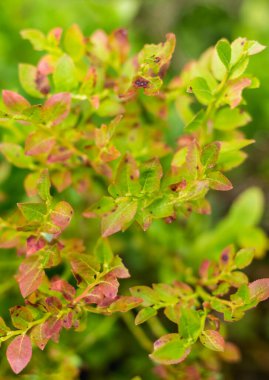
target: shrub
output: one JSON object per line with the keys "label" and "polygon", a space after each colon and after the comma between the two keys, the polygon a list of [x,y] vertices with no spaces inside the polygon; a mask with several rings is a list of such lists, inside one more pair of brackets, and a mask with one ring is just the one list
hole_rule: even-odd
{"label": "shrub", "polygon": [[[82,331],[85,315],[100,314],[109,318],[118,312],[155,364],[155,374],[163,379],[194,378],[217,378],[220,360],[235,361],[241,356],[236,346],[227,340],[226,322],[239,321],[248,310],[269,297],[269,279],[261,279],[251,282],[242,270],[250,264],[255,256],[262,257],[266,247],[266,236],[257,226],[263,199],[258,189],[250,189],[237,200],[229,214],[216,228],[206,231],[201,228],[207,217],[198,218],[195,214],[210,215],[211,206],[206,197],[209,190],[228,191],[233,186],[224,173],[240,165],[247,158],[243,148],[253,143],[239,129],[250,121],[242,95],[244,88],[257,88],[259,81],[246,71],[250,57],[265,48],[258,43],[241,37],[230,43],[223,39],[203,54],[200,59],[186,65],[179,76],[164,80],[175,46],[175,35],[167,34],[165,43],[145,45],[137,55],[131,57],[127,31],[120,29],[109,35],[99,30],[89,37],[84,37],[78,26],[74,24],[63,36],[60,28],[53,29],[47,36],[37,30],[23,30],[22,37],[30,41],[36,51],[46,51],[36,66],[25,64],[19,65],[19,76],[22,87],[32,102],[15,92],[4,89],[1,115],[2,139],[0,151],[8,162],[23,172],[26,197],[0,221],[1,229],[0,246],[5,249],[16,248],[19,258],[19,266],[16,277],[25,304],[10,308],[10,327],[0,319],[0,342],[8,341],[7,359],[14,373],[20,373],[31,360],[33,344],[43,351],[49,340],[58,341],[62,329]],[[131,277],[130,290],[119,291],[120,282],[133,274],[132,264],[128,269],[117,252],[130,249],[133,241],[143,250],[140,256],[150,254],[156,272],[142,277],[134,264],[137,277]],[[167,280],[149,285],[150,277]],[[144,258],[138,256],[143,271]],[[183,132],[179,121],[185,124]]]}

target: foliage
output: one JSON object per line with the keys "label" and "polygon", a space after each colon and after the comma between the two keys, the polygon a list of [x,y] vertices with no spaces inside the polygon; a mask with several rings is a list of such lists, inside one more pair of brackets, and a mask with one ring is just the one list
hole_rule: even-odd
{"label": "foliage", "polygon": [[[218,359],[237,360],[239,355],[235,346],[225,339],[225,322],[239,321],[246,312],[269,297],[269,279],[265,278],[250,282],[242,269],[250,265],[254,257],[262,257],[266,248],[266,236],[257,226],[260,211],[244,217],[244,198],[237,202],[227,218],[211,233],[211,239],[204,233],[191,247],[185,260],[177,258],[178,265],[171,281],[155,283],[151,287],[144,285],[131,286],[130,292],[119,293],[120,280],[129,278],[133,266],[128,269],[112,247],[116,240],[124,242],[121,231],[135,235],[147,234],[143,255],[150,251],[151,230],[161,223],[161,230],[166,230],[171,244],[163,250],[173,251],[173,241],[180,232],[178,222],[188,223],[193,214],[209,215],[212,207],[206,197],[209,190],[228,191],[233,187],[225,173],[241,164],[247,158],[243,148],[253,143],[239,129],[252,120],[244,107],[243,90],[259,86],[258,79],[246,72],[250,58],[265,48],[257,42],[241,37],[232,42],[223,39],[203,54],[199,60],[188,63],[179,75],[170,80],[164,79],[175,48],[175,35],[167,34],[165,43],[145,45],[139,53],[132,58],[126,29],[118,29],[110,34],[98,30],[86,38],[76,24],[63,33],[58,27],[46,34],[34,29],[23,30],[21,36],[32,43],[34,50],[46,52],[35,66],[23,63],[19,67],[19,79],[28,99],[13,91],[3,90],[3,106],[0,114],[2,133],[1,153],[10,164],[25,171],[24,185],[27,198],[17,204],[18,208],[0,220],[1,231],[0,246],[5,249],[16,248],[20,261],[16,278],[25,304],[10,308],[11,329],[2,318],[0,324],[0,342],[8,341],[7,358],[13,371],[20,374],[32,358],[32,344],[43,351],[50,339],[57,343],[63,330],[82,330],[85,314],[100,314],[112,319],[118,312],[156,364],[156,375],[165,379],[185,378],[193,371],[199,376],[217,377],[217,373],[205,373],[204,355],[197,341],[210,350],[220,352]],[[167,130],[167,121],[174,109],[185,126],[184,133],[176,136]],[[147,322],[157,337],[153,345],[140,325]],[[89,218],[95,234],[81,234],[80,227],[88,224],[84,218]],[[253,197],[259,201],[260,193],[253,188],[245,197],[247,204]],[[202,238],[208,246],[206,261],[200,253]],[[133,323],[130,309],[139,309]],[[71,200],[62,199],[68,191],[72,192]],[[234,229],[238,222],[243,226],[237,234]],[[255,238],[245,238],[246,231]],[[169,251],[165,257],[168,262],[171,258]]]}

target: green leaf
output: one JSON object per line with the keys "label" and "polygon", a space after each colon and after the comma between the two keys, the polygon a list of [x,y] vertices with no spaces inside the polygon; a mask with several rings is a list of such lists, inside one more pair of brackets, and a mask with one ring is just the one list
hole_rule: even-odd
{"label": "green leaf", "polygon": [[156,199],[147,209],[150,213],[152,217],[158,219],[168,217],[170,216],[174,216],[175,212],[174,206],[175,202],[174,198],[172,196],[164,194],[163,198]]}
{"label": "green leaf", "polygon": [[64,46],[67,53],[76,61],[77,61],[82,58],[85,53],[85,46],[84,37],[78,25],[74,24],[66,31],[64,38]]}
{"label": "green leaf", "polygon": [[26,93],[34,97],[38,98],[42,98],[45,96],[38,90],[36,82],[37,74],[37,70],[35,66],[27,64],[19,64],[19,79],[22,86]]}
{"label": "green leaf", "polygon": [[3,336],[5,336],[8,331],[10,331],[10,329],[5,323],[5,322],[1,316],[0,318],[0,337]]}
{"label": "green leaf", "polygon": [[19,329],[25,330],[28,326],[31,321],[33,320],[33,316],[30,310],[25,306],[16,306],[9,309],[13,326]]}
{"label": "green leaf", "polygon": [[221,40],[217,42],[216,48],[218,55],[221,61],[228,70],[230,64],[231,58],[231,47],[228,41],[224,39]]}
{"label": "green leaf", "polygon": [[250,265],[254,257],[254,249],[252,248],[245,248],[238,251],[235,257],[235,264],[237,268],[242,269]]}
{"label": "green leaf", "polygon": [[144,286],[136,286],[131,288],[130,287],[130,291],[133,296],[144,299],[143,300],[143,304],[142,305],[146,307],[157,304],[160,301],[156,293],[150,287]]}
{"label": "green leaf", "polygon": [[204,122],[205,118],[205,112],[204,110],[200,110],[193,118],[190,122],[190,123],[186,125],[185,129],[189,132],[195,131],[196,130],[200,128]]}
{"label": "green leaf", "polygon": [[201,157],[201,164],[207,168],[212,168],[215,166],[218,159],[219,154],[221,145],[219,142],[213,142],[208,144],[203,147]]}
{"label": "green leaf", "polygon": [[168,365],[177,364],[185,360],[185,358],[189,355],[190,351],[187,341],[180,338],[178,334],[168,334],[158,339],[154,344],[154,352],[149,355],[151,359],[158,363]]}
{"label": "green leaf", "polygon": [[251,118],[249,114],[243,110],[237,109],[239,108],[231,109],[228,107],[224,107],[219,110],[216,115],[214,121],[214,128],[218,130],[228,131],[245,125],[251,121]]}
{"label": "green leaf", "polygon": [[135,320],[135,324],[138,325],[143,323],[152,317],[156,315],[157,315],[157,311],[153,308],[151,307],[147,307],[141,310],[140,310],[136,316]]}
{"label": "green leaf", "polygon": [[225,342],[223,338],[220,334],[220,333],[214,330],[204,330],[201,335],[200,338],[200,340],[203,345],[211,350],[216,351],[224,351]]}
{"label": "green leaf", "polygon": [[99,238],[95,246],[94,251],[94,255],[96,256],[98,260],[103,266],[105,270],[108,269],[113,259],[113,253],[108,240],[103,238]]}
{"label": "green leaf", "polygon": [[50,189],[51,185],[49,175],[49,173],[47,169],[44,169],[40,174],[37,184],[38,195],[39,195],[41,199],[45,201],[49,201],[51,200]]}
{"label": "green leaf", "polygon": [[122,159],[117,170],[116,176],[113,184],[109,186],[109,193],[115,198],[121,196],[125,196],[136,195],[140,192],[141,188],[139,181],[139,177],[140,175],[138,167],[136,162],[130,154],[126,154]]}
{"label": "green leaf", "polygon": [[24,29],[26,30],[22,30],[20,33],[23,39],[29,40],[35,50],[42,51],[46,49],[47,42],[46,37],[41,31],[34,29]]}
{"label": "green leaf", "polygon": [[151,193],[159,191],[160,187],[160,181],[162,177],[163,174],[162,167],[159,160],[157,159],[153,159],[149,161],[145,163],[144,163],[140,169],[140,181],[142,189],[141,188],[141,193]]}
{"label": "green leaf", "polygon": [[74,90],[78,84],[76,74],[76,70],[75,66],[71,57],[65,54],[58,60],[58,61],[56,65],[55,70],[53,74],[53,79],[56,91],[59,92],[66,92]]}
{"label": "green leaf", "polygon": [[18,203],[17,205],[25,218],[30,222],[38,222],[42,223],[46,214],[47,210],[45,205],[41,203]]}
{"label": "green leaf", "polygon": [[193,92],[197,99],[201,104],[207,105],[213,100],[213,96],[211,91],[205,79],[201,77],[196,77],[191,81],[190,90],[192,92]]}
{"label": "green leaf", "polygon": [[249,227],[251,228],[244,229],[238,238],[239,245],[245,248],[251,247],[255,248],[254,254],[255,258],[260,258],[264,257],[265,254],[267,249],[268,243],[268,239],[266,234],[262,229],[255,227]]}
{"label": "green leaf", "polygon": [[180,336],[185,339],[192,342],[193,344],[198,338],[200,333],[201,327],[201,317],[199,313],[199,312],[194,309],[183,307],[180,310],[180,316],[178,324],[178,331]]}
{"label": "green leaf", "polygon": [[33,162],[31,157],[27,157],[24,152],[23,148],[19,145],[11,143],[3,143],[1,144],[0,145],[0,151],[10,163],[20,168],[23,168],[34,169],[35,166]]}
{"label": "green leaf", "polygon": [[258,42],[253,40],[250,40],[246,42],[246,47],[245,47],[249,56],[257,54],[261,52],[265,49],[266,49],[266,46],[263,45]]}

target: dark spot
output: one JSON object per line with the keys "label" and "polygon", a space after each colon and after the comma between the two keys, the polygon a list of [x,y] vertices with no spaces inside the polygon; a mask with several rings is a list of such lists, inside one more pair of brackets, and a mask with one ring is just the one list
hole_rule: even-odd
{"label": "dark spot", "polygon": [[170,185],[170,189],[175,192],[177,191],[177,186],[178,188],[177,184],[172,184],[174,185]]}
{"label": "dark spot", "polygon": [[161,59],[160,57],[155,57],[154,60],[155,63],[159,63]]}
{"label": "dark spot", "polygon": [[134,83],[134,86],[138,88],[147,88],[149,84],[149,81],[141,77],[140,77],[136,79]]}
{"label": "dark spot", "polygon": [[221,258],[223,262],[226,262],[224,263],[228,262],[229,258],[229,255],[227,253],[223,253]]}
{"label": "dark spot", "polygon": [[132,175],[130,175],[130,179],[133,180],[134,180],[134,176]]}

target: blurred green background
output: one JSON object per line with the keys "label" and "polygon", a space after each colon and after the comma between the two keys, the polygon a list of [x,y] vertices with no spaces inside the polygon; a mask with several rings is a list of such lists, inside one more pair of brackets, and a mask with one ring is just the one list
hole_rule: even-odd
{"label": "blurred green background", "polygon": [[[18,62],[36,63],[40,54],[33,51],[29,43],[21,39],[19,33],[22,28],[38,28],[45,32],[56,26],[67,28],[74,23],[78,24],[86,35],[100,28],[108,32],[116,28],[123,27],[128,29],[134,53],[146,43],[163,41],[167,32],[175,32],[177,39],[177,45],[169,75],[178,74],[185,63],[196,58],[209,46],[215,44],[219,38],[225,37],[231,40],[239,36],[256,39],[263,44],[269,46],[269,0],[59,0],[55,1],[41,0],[13,0],[0,2],[0,87],[21,91],[17,72]],[[252,60],[251,71],[262,81],[259,90],[246,92],[246,97],[253,120],[246,129],[248,137],[256,139],[256,144],[248,148],[249,158],[242,167],[233,171],[230,176],[236,189],[226,194],[215,195],[213,201],[218,210],[213,216],[214,224],[228,209],[235,197],[245,189],[254,185],[262,189],[266,199],[266,206],[262,222],[263,227],[268,235],[269,229],[269,157],[268,153],[269,143],[269,48]],[[122,333],[114,317],[102,322],[102,326],[98,331],[99,321],[92,318],[89,324],[86,340],[80,342],[80,334],[74,334],[75,351],[64,357],[75,367],[82,357],[87,366],[81,371],[80,379],[100,379],[113,380],[128,379],[137,374],[145,374],[144,380],[152,379],[146,356],[136,345],[128,346],[131,337],[127,331],[122,339],[126,340],[128,349],[116,343]],[[231,331],[232,336],[242,349],[244,358],[241,364],[235,365],[225,379],[236,379],[240,376],[242,380],[269,379],[269,309],[268,302],[235,326]],[[269,276],[268,259],[264,258],[253,265],[250,275],[254,278]],[[150,265],[151,258],[147,259],[139,257],[140,261],[136,268],[137,272],[146,265]],[[63,350],[72,350],[68,337],[62,343]],[[61,359],[62,353],[55,348],[49,359],[53,361],[57,355]],[[18,177],[9,179],[12,186],[21,181]],[[6,289],[1,284],[0,291],[0,300],[5,295]],[[136,266],[135,259],[127,258],[132,266]],[[61,366],[67,366],[63,355]],[[36,362],[43,357],[36,355]],[[105,340],[107,330],[110,338]],[[18,201],[14,193],[13,202]],[[0,374],[0,379],[7,379]],[[90,334],[94,328],[95,335]],[[92,345],[100,338],[99,343]],[[249,204],[250,212],[253,205]],[[12,298],[9,303],[14,304]]]}

